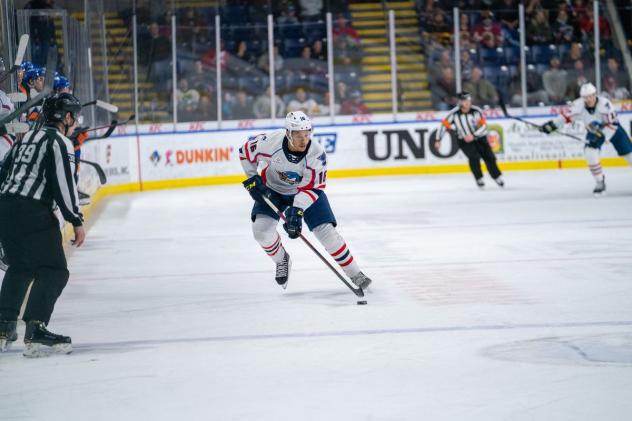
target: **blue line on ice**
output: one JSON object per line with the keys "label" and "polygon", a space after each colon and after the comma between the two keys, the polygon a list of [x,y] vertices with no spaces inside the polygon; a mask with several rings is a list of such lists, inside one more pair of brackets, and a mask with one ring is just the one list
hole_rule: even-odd
{"label": "blue line on ice", "polygon": [[456,326],[383,329],[365,330],[284,333],[239,335],[233,336],[216,336],[192,338],[155,339],[128,341],[78,344],[72,348],[79,351],[90,351],[102,349],[123,348],[152,345],[184,343],[227,342],[262,340],[304,338],[339,337],[377,335],[447,332],[513,330],[547,328],[568,328],[632,326],[632,320],[624,320],[622,321],[610,321],[562,322],[515,324]]}

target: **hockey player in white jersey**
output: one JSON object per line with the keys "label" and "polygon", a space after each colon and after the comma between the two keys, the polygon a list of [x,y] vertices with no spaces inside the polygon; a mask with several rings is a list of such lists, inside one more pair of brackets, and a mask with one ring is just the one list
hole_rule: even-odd
{"label": "hockey player in white jersey", "polygon": [[618,120],[617,114],[612,104],[607,98],[597,95],[597,91],[594,85],[586,82],[580,89],[580,98],[573,101],[570,107],[570,114],[561,116],[544,124],[540,130],[548,134],[569,123],[576,122],[583,123],[587,131],[586,137],[585,156],[592,174],[596,181],[593,193],[597,195],[604,193],[606,189],[605,178],[600,161],[600,150],[606,140],[613,145],[619,156],[624,157],[632,166],[632,142]]}
{"label": "hockey player in white jersey", "polygon": [[[285,289],[288,283],[291,267],[291,260],[276,229],[280,217],[262,200],[262,196],[266,196],[285,214],[286,220],[283,226],[291,239],[298,238],[301,233],[303,217],[309,228],[354,284],[363,289],[369,286],[371,280],[363,274],[341,235],[336,230],[337,223],[324,190],[326,184],[327,160],[325,151],[319,143],[311,141],[312,125],[306,114],[300,111],[288,113],[285,120],[285,128],[251,137],[239,150],[240,160],[248,179],[242,183],[255,201],[251,214],[252,226],[254,237],[266,253],[276,264],[276,282]],[[261,168],[260,175],[257,168]]]}

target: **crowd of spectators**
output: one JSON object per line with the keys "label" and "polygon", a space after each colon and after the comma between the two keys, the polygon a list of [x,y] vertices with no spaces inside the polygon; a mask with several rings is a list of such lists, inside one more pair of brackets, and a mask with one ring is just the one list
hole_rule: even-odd
{"label": "crowd of spectators", "polygon": [[[327,41],[323,0],[274,1],[273,11],[258,2],[237,1],[229,2],[220,11],[220,52],[217,58],[215,40],[215,8],[189,8],[174,10],[168,8],[156,15],[156,4],[137,0],[137,23],[142,29],[139,33],[139,61],[146,71],[145,78],[156,88],[146,95],[151,107],[169,112],[172,108],[171,19],[176,16],[177,85],[176,97],[179,121],[212,120],[217,118],[217,61],[221,67],[222,119],[240,119],[269,118],[272,107],[267,19],[267,14],[272,11],[275,22],[272,50],[275,79],[275,110],[278,118],[288,111],[301,109],[313,116],[329,114],[331,105],[328,92]],[[336,89],[334,108],[336,112],[349,114],[367,111],[361,100],[359,79],[361,51],[359,34],[350,24],[348,11],[342,6],[336,6],[333,25],[334,60]],[[124,10],[120,15],[131,26],[130,14]]]}
{"label": "crowd of spectators", "polygon": [[[595,82],[594,55],[594,20],[593,5],[585,0],[525,0],[527,60],[527,105],[563,104],[576,98],[582,83]],[[472,93],[474,102],[480,105],[495,106],[500,95],[510,99],[513,105],[522,104],[519,64],[520,53],[518,0],[459,0],[458,5],[461,12],[459,19],[461,52],[461,67],[462,87]],[[456,84],[454,68],[452,3],[429,0],[417,0],[423,42],[428,60],[429,75],[433,108],[445,110],[456,105]],[[622,54],[615,48],[609,23],[600,12],[600,50],[602,69],[602,94],[614,99],[629,99],[631,88],[628,73],[621,69]]]}

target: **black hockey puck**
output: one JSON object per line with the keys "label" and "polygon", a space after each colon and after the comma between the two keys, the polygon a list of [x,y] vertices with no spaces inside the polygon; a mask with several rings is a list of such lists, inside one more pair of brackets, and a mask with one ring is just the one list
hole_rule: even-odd
{"label": "black hockey puck", "polygon": [[367,301],[365,300],[359,300],[361,301],[357,301],[357,305],[366,305],[367,303]]}

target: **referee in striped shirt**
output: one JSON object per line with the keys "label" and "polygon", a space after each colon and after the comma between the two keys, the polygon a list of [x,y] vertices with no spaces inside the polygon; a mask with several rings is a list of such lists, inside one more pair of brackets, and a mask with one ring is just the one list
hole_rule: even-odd
{"label": "referee in striped shirt", "polygon": [[45,100],[42,110],[45,122],[44,129],[27,132],[21,141],[16,143],[9,152],[0,172],[0,239],[4,247],[9,265],[0,290],[0,345],[4,348],[17,338],[15,327],[20,308],[32,279],[33,283],[23,318],[27,325],[25,337],[25,356],[37,356],[41,346],[55,347],[60,346],[67,352],[70,348],[70,337],[53,334],[46,329],[56,302],[67,282],[69,277],[58,220],[53,212],[54,203],[58,206],[65,220],[73,225],[75,237],[72,243],[79,248],[85,239],[82,215],[78,206],[78,194],[74,176],[75,164],[73,143],[68,139],[76,126],[82,105],[72,94],[62,93]]}
{"label": "referee in striped shirt", "polygon": [[446,130],[452,130],[456,132],[459,147],[468,158],[470,169],[476,180],[477,185],[482,189],[484,186],[483,175],[480,162],[481,157],[485,163],[489,173],[500,187],[504,187],[504,182],[502,178],[502,174],[497,165],[495,156],[487,140],[488,131],[486,121],[481,109],[472,105],[471,95],[466,92],[457,93],[458,104],[442,121],[435,145],[439,149],[441,140]]}

